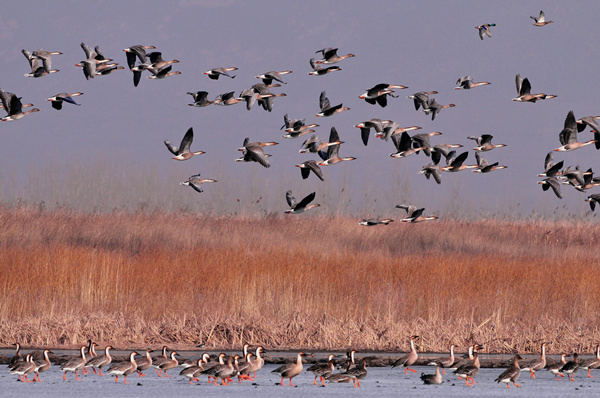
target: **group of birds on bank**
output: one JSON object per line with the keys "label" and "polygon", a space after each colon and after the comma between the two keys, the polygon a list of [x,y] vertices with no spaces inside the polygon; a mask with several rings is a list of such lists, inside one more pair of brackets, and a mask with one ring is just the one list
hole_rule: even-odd
{"label": "group of birds on bank", "polygon": [[[96,354],[97,344],[89,340],[87,345],[80,346],[80,356],[66,360],[62,364],[63,380],[67,380],[67,373],[75,373],[75,380],[80,380],[79,371],[83,374],[92,372],[103,377],[102,368],[118,382],[119,377],[123,377],[123,382],[127,385],[127,376],[137,373],[139,377],[146,376],[143,372],[153,367],[159,377],[170,377],[167,372],[178,368],[183,368],[178,374],[188,379],[190,384],[200,381],[200,377],[205,376],[211,384],[226,385],[236,377],[240,383],[245,380],[256,381],[256,372],[262,369],[265,363],[263,346],[259,346],[250,352],[250,344],[244,344],[242,355],[228,355],[221,353],[214,360],[209,353],[205,353],[195,360],[178,358],[178,352],[172,351],[168,354],[168,346],[163,346],[161,355],[154,357],[150,355],[153,350],[148,349],[140,358],[135,350],[128,355],[128,360],[116,362],[109,351],[114,348],[109,345],[105,347],[104,354]],[[546,348],[549,342],[542,342],[540,349],[541,353],[539,358],[524,360],[518,353],[514,356],[509,367],[494,380],[499,383],[505,383],[509,389],[511,383],[517,387],[521,387],[517,382],[522,370],[530,373],[530,378],[536,379],[536,372],[545,369],[554,375],[556,380],[567,374],[569,381],[574,381],[574,374],[580,369],[589,371],[587,377],[592,378],[591,370],[600,368],[600,345],[596,345],[594,357],[581,360],[578,354],[574,353],[571,360],[566,360],[567,354],[562,354],[560,362],[549,364],[546,357]],[[424,384],[437,385],[444,383],[442,374],[446,374],[446,369],[451,370],[459,380],[465,380],[466,387],[476,385],[474,378],[478,375],[481,365],[478,352],[484,348],[482,344],[471,344],[463,357],[456,357],[454,351],[458,346],[451,344],[449,356],[430,360],[425,363],[436,367],[434,374],[421,373],[420,377]],[[356,351],[351,349],[343,360],[336,360],[336,354],[330,354],[325,361],[318,361],[305,370],[314,375],[313,385],[317,385],[317,380],[325,387],[325,381],[331,383],[352,383],[358,389],[361,381],[367,377],[367,357],[357,361],[355,357]],[[36,351],[22,356],[20,344],[16,343],[16,352],[9,364],[9,371],[24,382],[41,381],[39,374],[48,371],[52,364],[49,358],[50,350]],[[300,352],[292,362],[286,363],[271,371],[281,377],[280,385],[285,387],[284,380],[289,378],[289,386],[294,386],[292,379],[304,372],[303,357],[314,355]],[[417,371],[411,368],[419,358],[417,343],[419,336],[414,335],[409,339],[410,351],[392,363],[392,368],[404,367],[404,374]],[[34,375],[33,380],[29,379],[29,375]]]}
{"label": "group of birds on bank", "polygon": [[[456,152],[463,144],[432,143],[442,132],[416,133],[411,135],[411,131],[422,130],[420,126],[401,126],[396,121],[373,118],[357,124],[363,144],[367,146],[372,129],[376,138],[393,141],[394,151],[389,157],[401,158],[422,153],[432,160],[417,172],[441,185],[443,172],[454,173],[465,170],[483,174],[504,169],[508,166],[485,159],[481,153],[506,146],[502,144],[492,144],[493,135],[467,136],[478,144],[474,149],[476,164],[466,164],[469,152]],[[343,142],[335,127],[331,127],[329,139],[326,143],[314,134],[319,124],[307,124],[304,119],[290,119],[286,113],[284,121],[285,138],[293,139],[309,134],[313,134],[301,146],[299,153],[314,153],[319,157],[294,165],[300,169],[302,178],[307,180],[312,173],[322,182],[326,179],[321,167],[358,159],[353,156],[340,156],[339,151]],[[204,107],[212,104],[226,106],[244,102],[249,111],[257,101],[265,111],[273,111],[275,98],[288,95],[284,93],[272,93],[269,89],[284,86],[283,76],[291,74],[291,70],[265,72],[255,77],[262,81],[236,95],[234,91],[223,93],[210,101],[207,91],[187,92],[195,101],[189,106]],[[133,74],[134,87],[138,85],[143,71],[148,71],[151,79],[160,79],[180,73],[170,69],[178,60],[164,61],[160,51],[145,52],[156,48],[150,45],[134,45],[124,49],[128,67]],[[576,120],[571,110],[559,136],[562,146],[555,151],[571,151],[593,143],[600,149],[600,134],[595,115]],[[560,185],[561,179],[582,191],[600,185],[600,178],[594,178],[591,169],[583,173],[576,165],[563,170],[550,167],[546,161],[544,180],[539,182],[544,190],[551,188],[561,199]],[[110,58],[105,57],[98,46],[93,49],[84,43],[80,43],[86,58],[76,65],[82,68],[87,80],[124,68]],[[354,58],[355,54],[338,55],[338,48],[324,48],[315,52],[321,55],[321,59],[311,58],[309,62],[313,70],[309,75],[322,76],[341,69],[337,64],[341,61]],[[62,55],[59,51],[40,50],[32,51],[22,50],[30,65],[32,71],[25,76],[42,77],[59,71],[52,68],[52,56]],[[395,90],[405,90],[407,86],[401,84],[378,83],[357,97],[374,106],[387,107],[389,98],[399,97]],[[453,104],[442,105],[433,97],[438,91],[418,91],[406,98],[413,100],[416,112],[421,110],[435,120],[442,110],[457,106]],[[265,153],[265,147],[277,145],[277,142],[252,142],[246,137],[241,148],[242,155],[236,162],[256,162],[266,168],[270,167],[269,154]],[[22,104],[18,95],[0,89],[0,98],[7,115],[0,120],[7,121],[17,120],[40,109],[23,110],[34,104]],[[188,160],[204,151],[192,151],[193,130],[190,126],[177,148],[165,139],[165,144],[176,160]],[[532,93],[529,79],[516,74],[517,96],[514,101],[531,103],[557,97],[543,93]],[[324,89],[319,96],[319,111],[314,117],[330,117],[350,109],[341,103],[333,105]],[[316,197],[311,193],[299,202],[291,201],[292,195],[286,192],[286,199],[291,209],[285,213],[297,214],[318,206],[308,204]],[[239,68],[233,66],[210,69],[203,73],[212,80],[223,78],[234,79]],[[455,90],[470,90],[476,87],[491,85],[489,81],[475,81],[467,74],[457,79]],[[79,105],[74,98],[84,93],[59,93],[49,99],[54,109],[61,110],[63,102]],[[217,182],[215,178],[203,178],[198,172],[179,184],[189,186],[198,192],[203,192],[201,184]],[[577,142],[577,136],[587,125],[594,131],[594,140]],[[411,211],[403,221],[416,222],[427,220],[420,207],[413,216]],[[476,26],[482,41],[485,36],[491,37],[491,27],[496,27],[495,23]],[[392,219],[364,219],[359,224],[368,226],[388,224]],[[550,24],[541,10],[538,17],[531,17],[538,27]],[[587,197],[593,211],[600,198],[600,193]]]}

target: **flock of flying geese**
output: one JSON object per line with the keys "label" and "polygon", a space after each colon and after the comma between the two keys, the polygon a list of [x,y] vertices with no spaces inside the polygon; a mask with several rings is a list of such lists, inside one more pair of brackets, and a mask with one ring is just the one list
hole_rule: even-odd
{"label": "flock of flying geese", "polygon": [[[469,169],[477,173],[487,173],[507,168],[497,162],[488,162],[481,154],[506,145],[492,143],[493,136],[489,134],[466,137],[476,142],[475,152],[476,164],[465,164],[469,152],[456,153],[461,144],[430,143],[440,132],[408,134],[422,128],[418,126],[402,127],[394,121],[373,118],[354,125],[360,129],[362,142],[367,146],[372,129],[377,138],[394,143],[395,151],[389,155],[394,158],[402,158],[422,152],[432,160],[418,172],[441,185],[442,172],[454,173]],[[257,102],[264,110],[272,112],[276,97],[285,97],[286,93],[272,93],[269,89],[281,87],[285,83],[282,77],[291,74],[291,70],[267,72],[256,77],[262,81],[236,95],[234,91],[224,93],[209,101],[207,91],[187,92],[195,101],[189,106],[204,107],[213,104],[227,107],[244,101],[249,111]],[[316,154],[319,159],[313,159],[294,165],[300,169],[302,179],[308,179],[312,172],[321,182],[325,179],[321,168],[357,158],[339,156],[339,149],[343,143],[335,127],[331,127],[329,141],[324,141],[314,134],[304,141],[299,152]],[[171,69],[179,60],[164,61],[161,52],[154,51],[154,46],[135,45],[124,49],[128,66],[133,75],[134,86],[138,86],[144,72],[149,71],[148,79],[161,79],[181,73]],[[600,185],[600,177],[594,177],[591,168],[584,172],[577,166],[563,167],[563,161],[554,163],[551,151],[546,158],[541,184],[544,191],[550,188],[561,199],[561,184],[569,184],[581,192]],[[600,116],[588,116],[577,120],[570,110],[559,137],[561,146],[554,151],[571,151],[592,144],[600,150],[600,127],[596,121]],[[125,68],[103,55],[98,46],[93,49],[81,42],[86,59],[75,65],[82,68],[86,80]],[[337,48],[325,48],[315,52],[322,55],[321,59],[309,59],[312,70],[309,75],[321,76],[342,70],[336,64],[346,59],[353,58],[354,54],[338,55]],[[52,56],[61,55],[59,51],[45,51],[40,49],[32,52],[22,50],[32,70],[24,76],[37,78],[58,72],[52,68]],[[278,142],[252,142],[247,137],[239,149],[243,155],[236,162],[256,162],[268,169],[270,154],[265,153],[265,147],[275,146]],[[7,114],[1,121],[15,121],[40,109],[23,110],[34,104],[22,104],[21,98],[13,93],[0,89],[0,99]],[[414,102],[415,110],[421,110],[433,120],[445,109],[452,108],[455,104],[440,105],[433,96],[438,91],[420,91],[408,96]],[[358,97],[372,105],[387,106],[388,97],[398,98],[394,91],[409,88],[403,85],[382,83],[374,86]],[[165,139],[165,144],[176,160],[184,161],[205,152],[191,150],[193,139],[193,127],[185,133],[178,148]],[[315,132],[316,124],[306,124],[304,119],[290,119],[286,113],[284,117],[284,138],[293,139]],[[557,97],[542,93],[532,93],[529,79],[516,75],[517,96],[514,101],[531,103]],[[321,205],[312,203],[316,193],[311,193],[298,202],[289,190],[285,196],[290,209],[284,213],[297,214]],[[333,106],[324,90],[319,97],[319,111],[315,117],[329,117],[350,109],[341,103]],[[436,216],[422,216],[425,209],[403,204],[396,207],[407,210],[407,216],[400,221],[413,223],[436,219]],[[79,106],[73,98],[84,93],[60,93],[48,99],[55,110],[60,110],[64,102]],[[210,79],[235,78],[236,67],[219,67],[203,72]],[[198,192],[203,192],[202,183],[216,183],[216,179],[204,179],[197,173],[179,184],[189,186]],[[457,79],[455,90],[467,90],[491,84],[488,82],[475,82],[469,75]],[[491,37],[491,28],[497,24],[487,23],[476,27],[480,38]],[[364,219],[358,225],[371,226],[391,223],[393,219]],[[540,27],[552,23],[541,10],[539,16],[531,18],[535,21],[534,26]],[[595,138],[584,142],[578,141],[577,135],[589,126]],[[600,200],[600,194],[592,194],[587,199],[593,211]]]}
{"label": "flock of flying geese", "polygon": [[[107,369],[107,374],[115,376],[115,383],[121,376],[125,385],[130,374],[137,373],[139,377],[146,376],[143,372],[153,367],[159,377],[171,377],[166,372],[179,368],[183,368],[178,374],[188,379],[190,384],[204,376],[208,378],[208,382],[217,385],[227,385],[236,376],[240,383],[245,380],[256,381],[256,372],[262,369],[265,363],[263,346],[259,346],[251,353],[249,344],[244,344],[242,355],[227,355],[221,352],[214,361],[209,353],[205,353],[195,360],[177,358],[179,354],[174,350],[167,355],[168,347],[163,346],[161,355],[154,357],[150,355],[153,350],[149,349],[139,358],[137,351],[132,351],[126,361],[115,362],[110,352],[112,346],[106,346],[103,354],[97,354],[95,348],[97,344],[88,339],[88,345],[81,346],[79,356],[62,362],[63,379],[67,381],[67,373],[75,373],[75,380],[80,380],[79,371],[83,374],[92,372],[103,377],[102,368]],[[600,368],[600,345],[596,346],[594,357],[580,360],[577,353],[573,353],[572,360],[566,361],[567,354],[562,354],[560,362],[549,364],[546,359],[546,348],[549,342],[543,342],[540,347],[541,353],[539,358],[525,360],[518,354],[514,356],[511,365],[494,380],[499,383],[506,383],[508,389],[511,383],[519,388],[517,381],[522,371],[528,371],[531,378],[536,378],[536,372],[545,369],[554,375],[556,380],[567,375],[569,381],[574,381],[574,375],[580,369],[588,371],[588,377],[592,379],[591,370]],[[457,346],[453,344],[448,357],[438,358],[426,361],[426,364],[436,366],[434,375],[422,373],[420,377],[424,384],[438,385],[443,383],[442,373],[446,375],[446,369],[450,370],[468,386],[475,386],[474,378],[478,375],[481,366],[478,353],[483,347],[480,343],[468,346],[468,353],[462,357],[456,357],[454,351]],[[314,374],[313,384],[317,386],[317,378],[324,387],[326,382],[333,383],[352,383],[358,389],[361,381],[367,377],[367,358],[362,358],[358,364],[355,360],[356,350],[350,350],[344,360],[336,362],[336,355],[330,354],[325,361],[318,361],[305,370]],[[41,381],[39,374],[48,371],[52,364],[49,358],[50,350],[37,351],[21,356],[20,345],[16,343],[16,352],[9,364],[9,371],[24,382]],[[292,379],[304,371],[303,358],[309,354],[299,352],[295,361],[287,363],[271,371],[281,377],[280,385],[284,386],[284,380],[289,378],[289,385],[294,386]],[[404,374],[417,371],[411,368],[419,358],[416,342],[420,337],[415,335],[410,338],[410,351],[392,363],[392,368],[404,367]]]}

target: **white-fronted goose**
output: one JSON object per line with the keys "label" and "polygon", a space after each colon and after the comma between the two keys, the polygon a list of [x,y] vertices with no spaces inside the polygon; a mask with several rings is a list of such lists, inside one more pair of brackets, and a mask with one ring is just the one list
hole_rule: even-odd
{"label": "white-fronted goose", "polygon": [[600,367],[600,345],[595,346],[595,358],[585,359],[581,361],[580,360],[579,366],[581,369],[588,370],[588,378],[593,378],[591,375],[591,370],[595,369],[599,367]]}
{"label": "white-fronted goose", "polygon": [[127,381],[127,376],[133,372],[137,371],[137,364],[135,360],[135,356],[139,354],[133,350],[129,356],[129,361],[117,363],[113,364],[108,370],[107,373],[115,376],[115,383],[118,382],[119,375],[124,377],[124,384],[128,384]]}
{"label": "white-fronted goose", "polygon": [[62,53],[63,52],[54,51],[50,52],[41,49],[33,51],[31,54],[30,58],[37,58],[41,60],[42,60],[43,66],[46,72],[48,73],[52,73],[51,62],[52,55],[61,55]]}
{"label": "white-fronted goose", "polygon": [[478,373],[480,368],[480,363],[478,355],[478,350],[484,348],[478,344],[473,347],[473,358],[472,362],[464,365],[459,366],[453,373],[458,376],[459,379],[465,379],[466,386],[471,386],[475,385],[474,378]]}
{"label": "white-fronted goose", "polygon": [[573,360],[569,361],[568,361],[560,368],[559,373],[563,373],[568,375],[569,381],[574,381],[574,376],[575,372],[580,368],[578,357],[578,353],[574,353],[573,356]]}
{"label": "white-fronted goose", "polygon": [[136,58],[138,58],[141,64],[148,64],[146,53],[145,49],[156,49],[152,46],[135,45],[124,49],[123,51],[126,52],[127,60],[128,65],[130,69],[134,69],[135,65]]}
{"label": "white-fronted goose", "polygon": [[342,103],[332,107],[328,98],[325,91],[322,91],[320,95],[319,103],[321,111],[314,116],[321,117],[328,117],[340,112],[350,110],[349,106],[344,108]]}
{"label": "white-fronted goose", "polygon": [[354,387],[359,388],[360,386],[360,380],[362,380],[366,377],[368,373],[366,363],[366,358],[363,358],[360,365],[348,370],[346,373],[348,376],[352,377],[353,381]]}
{"label": "white-fronted goose", "polygon": [[179,147],[175,147],[167,140],[164,141],[165,145],[172,154],[176,156],[171,159],[183,161],[189,159],[195,155],[199,155],[205,153],[204,151],[191,152],[190,148],[193,140],[193,127],[190,127],[187,131],[183,138]]}
{"label": "white-fronted goose", "polygon": [[27,77],[31,77],[38,78],[46,75],[50,73],[55,73],[60,71],[56,69],[52,69],[48,71],[44,68],[42,61],[38,58],[32,56],[32,53],[24,49],[23,48],[22,52],[27,59],[31,68],[31,72],[24,75]]}
{"label": "white-fronted goose", "polygon": [[382,107],[387,107],[387,96],[389,95],[394,98],[398,97],[392,94],[394,93],[393,89],[405,89],[409,87],[401,85],[395,85],[383,83],[380,83],[369,89],[364,93],[359,96],[360,99],[363,99],[368,103],[372,105],[378,104]]}
{"label": "white-fronted goose", "polygon": [[330,354],[326,363],[317,363],[307,368],[307,372],[312,372],[314,375],[314,379],[313,384],[316,385],[317,383],[317,378],[319,378],[323,386],[326,384],[324,382],[327,377],[333,373],[334,369],[334,363],[333,359],[335,358],[335,354]]}
{"label": "white-fronted goose", "polygon": [[410,352],[395,361],[391,368],[394,368],[400,366],[404,366],[404,372],[406,375],[408,371],[416,372],[416,370],[409,368],[418,360],[418,355],[417,350],[415,346],[415,340],[420,337],[416,335],[412,335],[410,339],[410,345],[411,349]]}
{"label": "white-fronted goose", "polygon": [[278,373],[281,377],[280,385],[285,387],[284,380],[285,378],[289,378],[290,382],[289,385],[293,387],[292,379],[301,373],[303,369],[302,357],[306,355],[304,354],[306,353],[300,352],[297,357],[296,362],[292,363],[288,363],[281,366],[272,371],[272,373]]}
{"label": "white-fronted goose", "polygon": [[291,69],[278,72],[276,71],[270,71],[260,75],[256,76],[256,78],[258,78],[262,80],[264,84],[268,85],[272,84],[273,80],[277,81],[283,84],[288,84],[281,80],[281,75],[284,75],[292,73]]}
{"label": "white-fronted goose", "polygon": [[234,71],[239,69],[236,67],[230,67],[226,68],[218,67],[219,68],[214,68],[209,70],[203,73],[206,75],[211,79],[216,80],[218,80],[220,76],[225,76],[233,79],[237,76],[233,76],[228,73],[229,72]]}
{"label": "white-fronted goose", "polygon": [[308,205],[313,201],[316,195],[315,191],[308,195],[298,202],[292,194],[292,190],[288,190],[286,193],[286,200],[291,209],[285,211],[284,213],[289,214],[297,214],[302,213],[306,210],[317,207],[320,207],[321,205],[317,203]]}
{"label": "white-fronted goose", "polygon": [[196,92],[187,92],[187,94],[191,95],[195,103],[191,104],[187,104],[190,106],[199,107],[204,107],[213,104],[214,101],[207,100],[208,92],[204,91],[198,91]]}
{"label": "white-fronted goose", "polygon": [[462,77],[457,80],[455,90],[466,90],[470,89],[474,87],[485,85],[489,85],[492,83],[488,82],[474,82],[471,78],[471,77],[467,75]]}
{"label": "white-fronted goose", "polygon": [[[318,152],[319,156],[324,160],[316,164],[320,166],[326,166],[335,164],[339,163],[343,161],[348,161],[355,160],[355,157],[339,157],[339,150],[340,144],[336,144],[327,147],[327,151],[322,151]],[[340,141],[339,136],[335,127],[332,127],[330,132],[329,141],[330,143]]]}
{"label": "white-fronted goose", "polygon": [[[424,213],[425,208],[421,208],[417,209],[415,205],[401,205],[396,205],[396,208],[400,208],[406,210],[408,216],[400,221],[403,222],[416,223],[420,222],[438,219],[440,217],[434,216],[423,216],[423,211]],[[414,343],[411,337],[411,351],[414,347]]]}
{"label": "white-fronted goose", "polygon": [[355,125],[355,127],[361,129],[361,137],[364,144],[366,147],[368,142],[370,130],[372,127],[376,133],[383,133],[385,127],[393,122],[390,120],[382,120],[377,118],[373,118]]}
{"label": "white-fronted goose", "polygon": [[454,156],[455,155],[454,151],[450,151],[446,159],[447,166],[441,168],[442,171],[451,172],[457,172],[468,169],[475,169],[479,167],[478,165],[463,165],[464,162],[468,156],[468,152],[464,152],[458,155]]}
{"label": "white-fronted goose", "polygon": [[[420,126],[416,126],[400,127],[396,122],[392,122],[387,124],[383,127],[383,131],[375,134],[376,138],[380,138],[386,141],[391,137],[395,135],[400,135],[405,132],[422,129]],[[412,143],[417,147],[422,146],[424,147],[424,145],[417,145],[416,143]],[[428,149],[426,149],[425,152],[428,153]],[[437,133],[430,133],[433,134],[439,134]]]}
{"label": "white-fronted goose", "polygon": [[538,177],[553,177],[557,175],[563,175],[559,172],[562,168],[565,161],[561,161],[556,164],[553,159],[553,152],[549,152],[546,156],[544,162],[544,173],[538,174]]}
{"label": "white-fronted goose", "polygon": [[201,188],[201,184],[206,183],[206,182],[213,183],[217,182],[217,180],[213,179],[204,179],[200,178],[201,174],[199,173],[197,174],[192,176],[188,178],[188,180],[180,183],[180,185],[189,186],[193,188],[196,192],[202,193],[203,191]]}
{"label": "white-fronted goose", "polygon": [[63,102],[67,102],[78,106],[81,105],[74,101],[72,97],[77,96],[83,95],[83,93],[79,92],[75,92],[77,93],[61,93],[47,99],[47,100],[52,102],[51,104],[54,109],[58,110],[62,109],[62,106]]}
{"label": "white-fronted goose", "polygon": [[146,55],[148,56],[146,57],[150,58],[150,65],[148,68],[149,70],[156,69],[161,69],[169,65],[180,62],[179,60],[175,59],[168,61],[164,61],[162,57],[162,52],[152,52]]}
{"label": "white-fronted goose", "polygon": [[600,205],[600,193],[596,193],[598,194],[593,194],[589,196],[584,200],[587,202],[589,202],[589,204],[592,212],[593,210],[594,212],[596,204]]}
{"label": "white-fronted goose", "polygon": [[322,67],[316,62],[315,58],[311,58],[309,62],[311,66],[313,69],[313,71],[309,72],[308,75],[322,76],[329,73],[336,71],[341,71],[341,67],[337,66]]}
{"label": "white-fronted goose", "polygon": [[438,385],[443,383],[443,378],[441,373],[440,372],[440,365],[436,363],[436,367],[435,374],[429,374],[421,373],[420,377],[424,384],[431,385]]}
{"label": "white-fronted goose", "polygon": [[[101,370],[103,366],[107,366],[111,364],[112,358],[109,352],[113,347],[109,345],[105,347],[105,351],[104,355],[97,356],[88,360],[85,365],[87,367],[92,367],[94,373],[103,376],[102,372]],[[96,368],[98,368],[98,373],[96,372]]]}
{"label": "white-fronted goose", "polygon": [[491,32],[490,28],[493,27],[498,26],[494,23],[489,23],[491,24],[485,24],[477,26],[474,28],[478,29],[478,33],[481,40],[483,40],[486,34],[487,34],[487,36],[491,38]]}
{"label": "white-fronted goose", "polygon": [[351,53],[341,56],[337,55],[338,48],[325,48],[314,52],[317,53],[322,53],[323,59],[316,61],[318,65],[319,64],[333,64],[341,61],[348,58],[357,56]]}
{"label": "white-fronted goose", "polygon": [[520,74],[516,74],[516,86],[518,97],[514,98],[513,97],[513,101],[522,102],[532,102],[534,103],[538,100],[542,100],[546,99],[555,98],[557,95],[547,95],[543,93],[535,94],[530,93],[531,89],[531,85],[528,78],[523,79]]}
{"label": "white-fronted goose", "polygon": [[488,173],[497,170],[504,169],[508,166],[503,165],[499,165],[499,161],[492,164],[489,164],[487,160],[481,156],[479,152],[476,152],[475,155],[477,163],[478,168],[474,169],[473,172],[478,173]]}
{"label": "white-fronted goose", "polygon": [[[426,156],[431,156],[431,149],[430,138],[439,135],[443,134],[440,132],[432,132],[430,133],[421,133],[413,135],[411,138],[413,142],[413,147],[418,148],[422,148]],[[409,130],[416,130],[421,128],[417,126],[402,129],[406,131]]]}
{"label": "white-fronted goose", "polygon": [[423,110],[427,109],[429,100],[429,95],[439,94],[438,93],[437,91],[431,91],[427,92],[421,91],[406,97],[409,99],[412,99],[414,102],[415,110],[419,111],[419,108],[422,108]]}
{"label": "white-fronted goose", "polygon": [[13,93],[7,92],[1,89],[0,90],[0,99],[2,103],[4,109],[7,113],[7,116],[3,117],[0,121],[16,121],[33,112],[38,112],[41,111],[37,108],[33,108],[27,111],[22,110],[23,106],[20,98]]}
{"label": "white-fronted goose", "polygon": [[275,142],[255,142],[251,143],[248,137],[244,139],[243,147],[237,150],[243,152],[243,157],[235,160],[238,162],[256,162],[267,168],[271,166],[267,159],[270,155],[265,154],[263,148],[264,146],[268,146],[279,145]]}
{"label": "white-fronted goose", "polygon": [[559,139],[562,146],[553,151],[571,151],[596,142],[596,140],[594,139],[584,142],[577,142],[577,125],[575,117],[573,111],[569,111],[564,123],[564,127],[559,134]]}
{"label": "white-fronted goose", "polygon": [[553,21],[546,21],[546,17],[544,12],[541,10],[538,17],[531,16],[529,17],[535,21],[536,22],[532,25],[539,27],[544,26],[548,24],[553,23]]}
{"label": "white-fronted goose", "polygon": [[389,225],[389,223],[395,221],[392,219],[376,219],[373,218],[369,219],[363,219],[362,221],[358,222],[358,225],[369,226],[373,226],[382,224],[383,225]]}
{"label": "white-fronted goose", "polygon": [[471,136],[467,137],[468,139],[475,140],[478,146],[473,149],[476,151],[489,151],[496,148],[505,147],[505,144],[492,144],[493,135],[488,134],[484,134],[481,136]]}
{"label": "white-fronted goose", "polygon": [[302,178],[307,179],[311,171],[322,181],[324,181],[324,177],[323,176],[322,171],[315,160],[309,160],[302,163],[294,165],[300,168]]}
{"label": "white-fronted goose", "polygon": [[457,105],[453,104],[442,105],[437,102],[435,98],[433,98],[428,100],[427,104],[427,108],[422,110],[427,114],[431,114],[432,118],[432,120],[434,120],[441,110],[452,107],[456,106]]}
{"label": "white-fronted goose", "polygon": [[437,184],[441,184],[441,165],[437,163],[430,163],[422,167],[422,170],[418,171],[417,174],[424,174],[427,179],[431,179],[432,175]]}
{"label": "white-fronted goose", "polygon": [[221,378],[221,385],[227,385],[229,377],[233,375],[235,369],[233,365],[233,361],[239,359],[239,354],[234,356],[230,356],[225,364],[221,364],[217,365],[211,369],[212,376],[214,377],[214,384],[217,385],[217,380]]}
{"label": "white-fronted goose", "polygon": [[45,372],[49,370],[51,366],[51,362],[48,356],[50,352],[50,350],[46,349],[44,350],[43,351],[43,359],[41,360],[34,360],[35,366],[35,372],[36,374],[33,380],[41,382],[42,381],[39,376],[39,374]]}
{"label": "white-fronted goose", "polygon": [[538,181],[538,184],[541,184],[542,186],[543,191],[547,191],[551,187],[556,196],[560,199],[562,199],[562,193],[561,195],[560,185],[557,180],[556,177],[548,177],[541,181]]}
{"label": "white-fronted goose", "polygon": [[82,346],[80,349],[80,357],[72,359],[67,362],[61,366],[61,371],[64,372],[63,376],[63,380],[67,380],[66,377],[67,372],[75,373],[75,380],[79,380],[78,375],[79,370],[83,369],[86,363],[86,359],[84,350],[86,349],[86,346]]}
{"label": "white-fronted goose", "polygon": [[171,71],[172,67],[172,65],[167,66],[160,69],[148,68],[148,70],[153,74],[147,77],[149,79],[163,79],[170,76],[182,74],[181,73],[180,71]]}
{"label": "white-fronted goose", "polygon": [[238,98],[234,97],[234,93],[235,92],[232,91],[221,94],[212,102],[215,104],[225,106],[233,105],[244,101],[244,99],[242,98]]}
{"label": "white-fronted goose", "polygon": [[502,373],[498,377],[495,381],[499,383],[506,383],[508,389],[510,387],[510,383],[513,383],[517,387],[522,387],[515,382],[519,378],[521,371],[518,361],[523,358],[517,354],[513,359],[513,364],[509,367]]}
{"label": "white-fronted goose", "polygon": [[305,152],[317,153],[324,150],[329,147],[335,145],[339,145],[344,143],[343,141],[323,142],[315,135],[313,135],[307,140],[303,143],[299,153],[307,153]]}
{"label": "white-fronted goose", "polygon": [[390,154],[390,157],[398,158],[402,157],[406,157],[410,155],[414,154],[421,150],[425,150],[425,147],[420,147],[414,148],[412,145],[412,139],[407,132],[403,132],[399,138],[398,135],[392,135],[391,137],[394,144],[396,148],[396,152]]}

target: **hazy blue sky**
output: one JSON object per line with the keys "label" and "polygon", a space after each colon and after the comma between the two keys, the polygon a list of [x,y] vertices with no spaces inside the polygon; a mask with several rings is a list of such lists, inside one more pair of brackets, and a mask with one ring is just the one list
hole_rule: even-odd
{"label": "hazy blue sky", "polygon": [[[171,208],[186,207],[196,210],[235,211],[263,195],[258,207],[279,212],[285,209],[284,191],[291,188],[298,198],[316,190],[318,202],[334,211],[349,209],[360,215],[400,216],[394,205],[408,201],[442,215],[451,210],[493,214],[516,209],[526,216],[533,209],[550,214],[578,214],[589,209],[583,200],[597,188],[582,194],[565,185],[562,201],[536,184],[546,153],[559,146],[558,136],[569,109],[577,116],[600,115],[598,70],[600,33],[597,22],[600,6],[598,1],[463,1],[411,2],[403,1],[341,2],[202,1],[184,0],[177,2],[114,1],[6,2],[0,15],[0,88],[17,94],[42,110],[17,122],[0,124],[0,199],[7,201],[20,197],[31,201],[101,209],[148,204]],[[508,169],[484,175],[469,172],[444,173],[441,186],[415,173],[430,160],[422,155],[393,160],[394,144],[372,138],[365,148],[355,124],[374,117],[395,120],[402,126],[419,125],[423,132],[442,131],[432,142],[460,143],[470,150],[475,143],[465,137],[487,133],[508,147],[484,153],[485,159],[507,165]],[[87,81],[75,63],[85,59],[80,42],[99,46],[105,55],[126,66],[124,48],[136,44],[155,45],[165,59],[180,59],[173,69],[183,73],[158,82],[144,78],[136,89],[128,69]],[[334,125],[346,143],[340,149],[341,156],[356,156],[358,160],[323,168],[326,181],[302,180],[295,164],[312,158],[297,152],[306,136],[293,140],[282,139],[283,114],[320,124],[316,134],[325,139]],[[238,93],[259,81],[254,77],[266,71],[291,69],[294,73],[283,77],[288,84],[274,91],[288,94],[277,99],[272,113],[255,108],[248,112],[244,106],[193,108],[188,91],[207,90],[211,99],[228,90]],[[270,149],[272,168],[233,162],[245,137],[260,141],[275,140],[281,144]],[[309,59],[323,47],[338,47],[341,54],[352,52],[358,56],[339,63],[342,71],[319,77],[309,75]],[[37,79],[23,77],[30,69],[20,49],[40,49],[65,53],[53,58],[53,66],[61,72]],[[367,104],[357,96],[379,82],[408,85],[385,109]],[[442,111],[435,121],[414,108],[407,96],[419,91],[437,90],[440,104],[455,103],[456,107]],[[178,143],[189,126],[195,129],[194,149],[208,152],[185,162],[173,161],[162,140]],[[589,146],[570,153],[555,153],[555,160],[600,171],[600,152]],[[516,96],[514,79],[517,72],[531,80],[532,92],[556,94],[558,98],[531,104],[510,101]],[[333,105],[342,102],[352,110],[327,118],[317,118],[319,93],[325,89]],[[78,108],[67,103],[60,112],[53,109],[45,99],[61,92],[83,91]],[[178,183],[199,172],[220,182],[206,187],[202,196]],[[201,72],[216,66],[238,66],[236,79],[210,80]],[[455,81],[464,74],[493,84],[466,91],[454,91]],[[538,29],[528,16],[537,15],[541,8],[554,23]],[[496,22],[491,37],[481,41],[474,26]],[[580,134],[580,140],[592,139],[588,131]],[[475,163],[472,149],[466,163]]]}

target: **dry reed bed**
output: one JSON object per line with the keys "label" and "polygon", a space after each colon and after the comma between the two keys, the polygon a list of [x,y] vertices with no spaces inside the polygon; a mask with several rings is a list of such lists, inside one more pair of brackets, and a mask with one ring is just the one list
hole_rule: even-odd
{"label": "dry reed bed", "polygon": [[247,341],[273,348],[345,349],[406,351],[409,334],[423,335],[422,350],[443,351],[452,343],[464,346],[471,341],[483,342],[489,352],[537,352],[540,341],[552,341],[551,352],[570,351],[590,352],[599,340],[598,317],[600,310],[600,264],[595,236],[600,232],[600,226],[581,222],[565,223],[480,221],[466,222],[455,220],[410,225],[398,223],[370,228],[359,227],[354,219],[293,216],[276,216],[263,218],[211,217],[186,214],[81,214],[65,211],[38,212],[29,208],[0,209],[0,323],[0,344],[7,345],[15,341],[34,346],[73,347],[90,338],[103,343],[142,347],[166,343],[184,346],[206,341],[207,347],[234,348]]}

